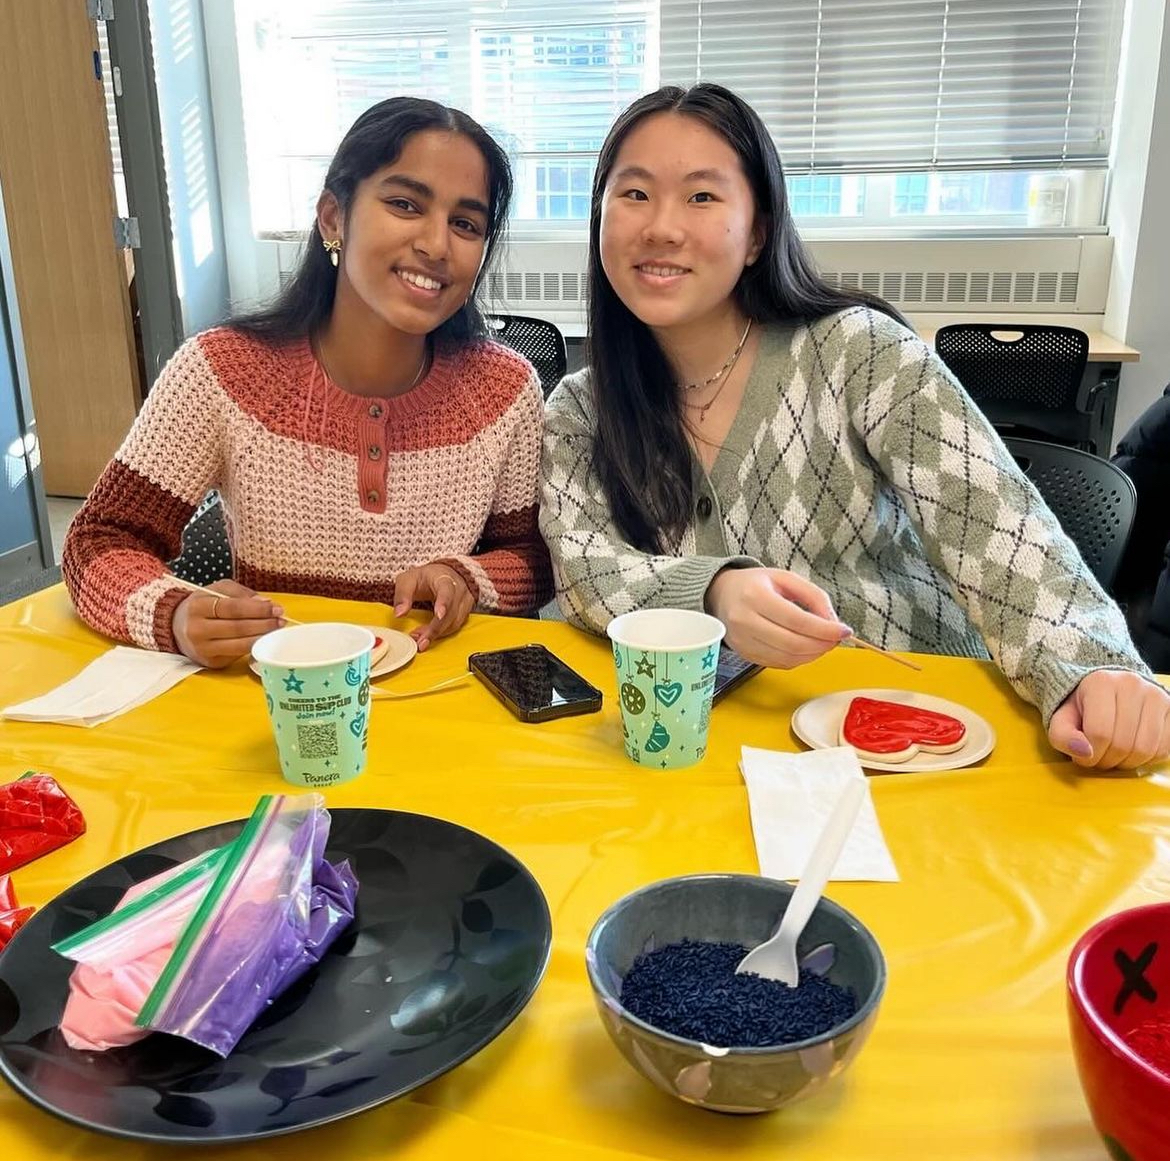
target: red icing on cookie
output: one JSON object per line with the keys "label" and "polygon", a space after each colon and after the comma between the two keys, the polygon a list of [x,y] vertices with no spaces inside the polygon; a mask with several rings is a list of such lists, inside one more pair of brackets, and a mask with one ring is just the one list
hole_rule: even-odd
{"label": "red icing on cookie", "polygon": [[872,754],[889,754],[900,753],[915,745],[923,748],[956,746],[965,737],[966,727],[963,722],[949,715],[909,705],[856,696],[850,704],[842,728],[842,737],[847,743]]}

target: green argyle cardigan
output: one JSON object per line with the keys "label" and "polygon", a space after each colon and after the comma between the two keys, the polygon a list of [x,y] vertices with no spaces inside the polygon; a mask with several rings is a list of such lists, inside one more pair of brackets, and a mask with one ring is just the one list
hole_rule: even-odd
{"label": "green argyle cardigan", "polygon": [[763,565],[797,572],[827,591],[838,614],[857,634],[886,648],[993,658],[1019,694],[1040,708],[1045,721],[1088,672],[1098,668],[1125,668],[1150,676],[1129,640],[1123,617],[979,411],[931,349],[906,328],[880,313],[859,306],[805,326],[765,326],[739,411],[709,474],[693,461],[695,513],[680,542],[652,555],[634,548],[617,531],[592,463],[593,409],[588,370],[566,377],[547,402],[540,525],[552,553],[560,607],[571,623],[601,633],[613,616],[642,607],[702,608],[707,586],[721,568]]}

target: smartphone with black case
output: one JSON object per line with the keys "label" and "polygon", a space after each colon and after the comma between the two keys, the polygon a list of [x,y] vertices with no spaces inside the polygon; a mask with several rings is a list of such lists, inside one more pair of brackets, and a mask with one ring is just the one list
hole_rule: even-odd
{"label": "smartphone with black case", "polygon": [[524,646],[494,651],[473,653],[468,659],[469,668],[519,719],[529,722],[541,722],[565,716],[594,712],[602,709],[602,693],[542,645],[530,644]]}
{"label": "smartphone with black case", "polygon": [[747,661],[728,646],[720,646],[713,697],[713,702],[717,702],[725,695],[751,677],[762,670],[762,666]]}

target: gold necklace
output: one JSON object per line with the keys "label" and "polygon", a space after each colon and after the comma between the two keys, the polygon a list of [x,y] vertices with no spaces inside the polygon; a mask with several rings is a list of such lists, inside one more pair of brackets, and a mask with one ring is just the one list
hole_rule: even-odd
{"label": "gold necklace", "polygon": [[412,381],[403,393],[410,392],[420,381],[428,365],[430,349],[428,342],[424,339],[424,347],[419,367]]}
{"label": "gold necklace", "polygon": [[753,320],[749,319],[739,342],[723,366],[711,376],[701,382],[678,384],[679,389],[685,392],[700,390],[714,383],[727,373],[734,365],[742,351],[751,328]]}
{"label": "gold necklace", "polygon": [[712,397],[703,404],[693,403],[683,398],[684,406],[699,410],[699,422],[703,424],[708,411],[721,394],[745,346],[753,322],[750,318],[739,343],[731,357],[721,370],[713,379],[709,379],[704,385],[708,385],[722,376],[722,381]]}
{"label": "gold necklace", "polygon": [[[428,365],[430,353],[430,344],[424,339],[424,347],[421,360],[416,374],[408,386],[399,390],[393,394],[405,394],[412,390],[421,380]],[[314,346],[315,355],[327,377],[336,386],[337,382],[333,376],[325,359],[320,344]]]}

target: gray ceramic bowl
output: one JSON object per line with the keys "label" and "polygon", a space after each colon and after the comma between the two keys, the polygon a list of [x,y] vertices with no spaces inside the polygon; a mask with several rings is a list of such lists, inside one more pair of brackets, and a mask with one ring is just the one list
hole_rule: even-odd
{"label": "gray ceramic bowl", "polygon": [[751,949],[769,937],[776,928],[794,889],[789,884],[751,875],[715,874],[676,877],[651,884],[620,899],[601,916],[591,932],[585,948],[588,974],[602,1022],[618,1048],[635,1069],[667,1093],[689,1103],[720,1112],[751,1113],[777,1109],[812,1094],[845,1070],[860,1050],[875,1022],[886,979],[885,959],[872,935],[854,916],[833,902],[822,897],[797,944],[799,957],[828,942],[836,947],[832,965],[825,973],[832,982],[852,989],[859,1000],[856,1015],[820,1036],[776,1047],[716,1048],[657,1029],[628,1012],[620,1003],[621,980],[639,954],[684,939],[740,943]]}

